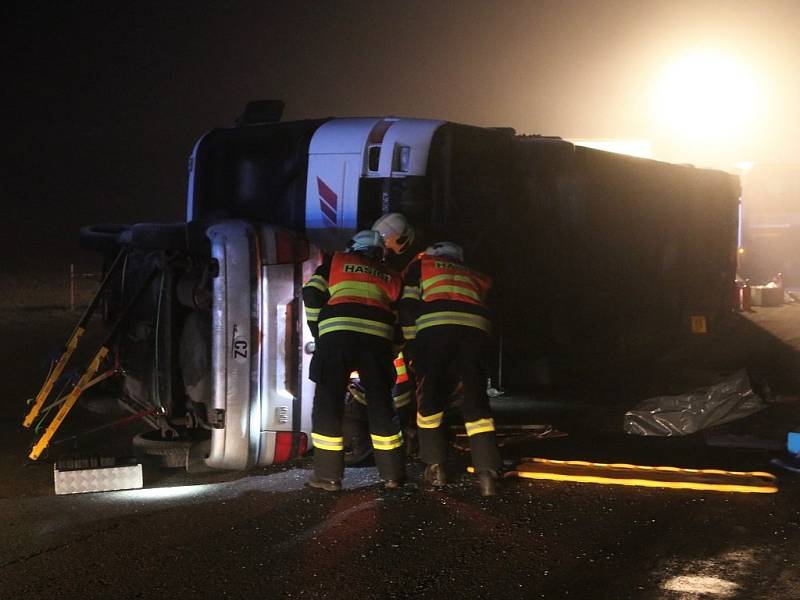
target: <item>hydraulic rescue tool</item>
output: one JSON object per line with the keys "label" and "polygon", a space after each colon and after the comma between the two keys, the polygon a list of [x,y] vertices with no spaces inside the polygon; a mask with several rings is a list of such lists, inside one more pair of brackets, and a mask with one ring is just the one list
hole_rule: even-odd
{"label": "hydraulic rescue tool", "polygon": [[[100,375],[96,375],[108,353],[114,339],[121,329],[131,311],[149,286],[158,271],[158,267],[154,267],[149,274],[121,312],[116,320],[109,330],[104,340],[70,392],[56,403],[61,405],[56,415],[49,424],[41,437],[34,445],[29,455],[30,459],[37,460],[45,449],[67,415],[84,391],[116,373],[114,369]],[[108,280],[108,274],[100,289],[80,323],[86,324],[91,313],[102,290]],[[26,423],[35,418],[35,414],[26,418]],[[39,407],[34,406],[31,412],[35,410],[38,415]],[[74,350],[74,346],[67,356],[67,360]],[[42,399],[43,403],[46,393]],[[52,379],[52,374],[48,379]]]}
{"label": "hydraulic rescue tool", "polygon": [[119,251],[92,300],[85,310],[69,337],[62,353],[52,366],[30,410],[23,421],[23,426],[29,428],[40,413],[45,401],[50,394],[55,384],[78,345],[80,339],[84,333],[90,319],[98,305],[104,291],[107,287],[115,270],[121,262],[125,251]]}

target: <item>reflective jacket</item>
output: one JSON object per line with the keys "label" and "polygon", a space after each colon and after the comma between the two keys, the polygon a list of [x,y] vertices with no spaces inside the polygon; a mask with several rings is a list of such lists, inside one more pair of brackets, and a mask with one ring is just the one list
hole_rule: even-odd
{"label": "reflective jacket", "polygon": [[473,327],[489,332],[490,324],[486,302],[486,297],[491,285],[490,277],[449,258],[421,254],[408,265],[403,277],[403,291],[401,301],[401,318],[404,338],[408,340],[416,338],[416,333],[427,328],[443,325],[457,325]]}
{"label": "reflective jacket", "polygon": [[307,322],[315,338],[334,331],[353,331],[377,336],[394,341],[396,319],[392,304],[398,300],[401,288],[401,280],[398,274],[382,264],[357,254],[338,252],[324,260],[303,288],[303,299],[306,309]]}
{"label": "reflective jacket", "polygon": [[406,363],[402,351],[394,360],[394,364],[396,375],[395,385],[392,390],[392,395],[394,402],[395,408],[400,408],[409,404],[412,399],[413,386],[408,374]]}
{"label": "reflective jacket", "polygon": [[[402,352],[394,359],[394,364],[396,375],[395,384],[392,389],[392,396],[395,408],[398,409],[410,404],[413,398],[413,386],[408,374],[405,361]],[[366,407],[367,403],[365,394],[359,386],[349,388],[353,398],[362,405]]]}

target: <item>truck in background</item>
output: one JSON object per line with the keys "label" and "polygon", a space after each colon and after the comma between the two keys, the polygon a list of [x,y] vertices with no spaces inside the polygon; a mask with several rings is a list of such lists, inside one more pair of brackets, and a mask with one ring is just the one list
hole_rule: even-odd
{"label": "truck in background", "polygon": [[121,368],[120,400],[133,412],[154,408],[150,421],[159,437],[203,443],[206,463],[213,468],[238,469],[284,461],[307,451],[313,384],[308,379],[308,365],[314,348],[301,305],[300,288],[325,253],[341,248],[355,231],[369,227],[382,213],[401,212],[409,218],[424,241],[450,240],[462,244],[468,261],[494,277],[495,348],[489,357],[493,385],[521,395],[537,389],[598,385],[616,369],[634,368],[675,338],[708,327],[734,307],[739,191],[738,178],[725,173],[634,158],[575,146],[558,138],[520,135],[508,128],[484,128],[437,120],[382,117],[280,121],[281,103],[251,103],[234,128],[212,130],[197,141],[190,159],[186,223],[84,228],[83,243],[111,257],[121,250],[125,258],[106,299],[106,313],[112,317],[153,266],[159,272],[114,345],[113,358]]}

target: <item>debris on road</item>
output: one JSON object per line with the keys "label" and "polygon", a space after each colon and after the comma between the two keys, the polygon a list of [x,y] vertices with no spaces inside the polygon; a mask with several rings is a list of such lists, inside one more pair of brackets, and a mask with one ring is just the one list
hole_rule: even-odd
{"label": "debris on road", "polygon": [[645,436],[678,436],[687,435],[705,429],[749,416],[765,408],[766,404],[753,390],[746,371],[740,370],[728,378],[711,386],[685,394],[670,396],[660,396],[644,400],[635,408],[625,413],[624,420],[624,429],[626,433]]}
{"label": "debris on road", "polygon": [[774,458],[770,460],[770,464],[789,471],[800,474],[800,455],[796,454],[792,455],[790,459]]}
{"label": "debris on road", "polygon": [[[552,425],[546,424],[529,424],[527,425],[496,425],[495,427],[498,447],[502,447],[512,444],[516,444],[538,440],[567,437],[568,433],[555,429]],[[469,451],[468,435],[463,426],[457,426],[452,428],[456,431],[456,439],[452,446],[459,451]]]}

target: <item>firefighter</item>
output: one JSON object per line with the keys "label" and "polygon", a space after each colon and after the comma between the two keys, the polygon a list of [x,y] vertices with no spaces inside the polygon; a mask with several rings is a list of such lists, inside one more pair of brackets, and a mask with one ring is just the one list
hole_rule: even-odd
{"label": "firefighter", "polygon": [[[379,233],[387,251],[386,263],[400,272],[413,254],[418,237],[414,228],[402,213],[392,212],[379,217],[373,224],[371,229]],[[409,456],[416,455],[416,427],[415,420],[414,383],[411,362],[412,348],[408,347],[405,358],[400,353],[395,359],[396,379],[392,394]],[[367,427],[368,422],[366,404],[366,399],[360,398],[356,389],[356,395],[352,393],[344,414],[344,428],[346,440],[346,464],[360,464],[373,453]],[[403,342],[402,334],[398,332],[398,347],[402,346]]]}
{"label": "firefighter", "polygon": [[[395,360],[397,376],[396,384],[393,390],[393,397],[405,438],[407,451],[410,456],[416,456],[418,448],[416,422],[415,418],[416,410],[414,367],[414,349],[413,342],[405,341],[403,351]],[[423,237],[402,213],[393,212],[383,215],[373,223],[372,229],[380,233],[388,252],[387,263],[400,271],[424,248]],[[403,339],[402,332],[398,338]]]}
{"label": "firefighter", "polygon": [[484,360],[488,346],[490,326],[486,297],[491,284],[491,278],[463,264],[463,248],[451,242],[439,242],[426,249],[406,268],[400,314],[405,338],[414,341],[416,355],[415,374],[417,382],[417,421],[421,460],[427,464],[423,478],[437,488],[446,485],[445,465],[447,443],[443,421],[445,404],[451,392],[453,377],[462,383],[463,397],[461,408],[470,445],[472,459],[482,496],[495,495],[497,474],[501,461],[496,442],[495,429],[486,392],[487,373]]}
{"label": "firefighter", "polygon": [[378,218],[372,225],[372,230],[379,233],[389,254],[388,261],[397,261],[401,259],[408,262],[409,249],[413,246],[415,240],[416,234],[414,227],[410,224],[404,215],[395,212],[386,214]]}
{"label": "firefighter", "polygon": [[391,389],[394,378],[392,365],[396,318],[392,305],[398,298],[401,287],[400,276],[382,263],[386,249],[378,232],[368,230],[357,233],[348,244],[345,252],[337,252],[324,260],[303,288],[308,324],[317,343],[310,370],[311,379],[317,384],[312,412],[312,442],[315,449],[314,472],[308,482],[309,486],[327,491],[340,491],[344,468],[344,449],[343,426],[344,399],[351,372],[357,370],[366,395],[370,434],[379,473],[388,489],[398,488],[405,479],[405,459],[403,438],[392,406]]}

